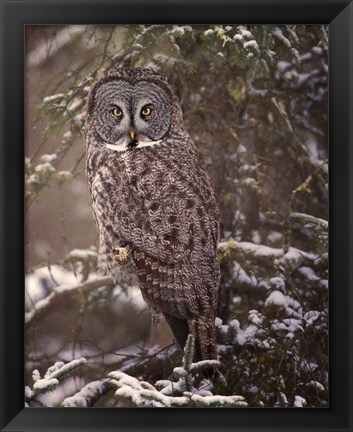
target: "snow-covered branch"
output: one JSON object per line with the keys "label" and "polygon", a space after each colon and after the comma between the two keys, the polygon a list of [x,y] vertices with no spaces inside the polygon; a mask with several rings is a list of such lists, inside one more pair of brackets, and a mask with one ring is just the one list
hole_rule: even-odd
{"label": "snow-covered branch", "polygon": [[26,313],[25,320],[26,326],[29,327],[60,303],[69,301],[73,297],[83,294],[87,294],[92,291],[100,287],[114,285],[113,279],[109,276],[100,276],[93,279],[90,279],[82,283],[75,285],[62,285],[55,288],[49,296],[37,302],[30,312]]}
{"label": "snow-covered branch", "polygon": [[28,385],[25,389],[25,394],[26,406],[28,406],[36,400],[40,396],[53,391],[59,384],[62,381],[66,378],[75,370],[79,367],[86,364],[86,358],[79,358],[81,359],[76,359],[66,364],[62,362],[56,362],[53,366],[49,367],[45,374],[43,378],[41,376],[38,370],[36,368],[32,373],[32,378],[34,383],[31,389]]}
{"label": "snow-covered branch", "polygon": [[155,387],[145,381],[141,381],[122,372],[112,372],[110,375],[112,384],[117,387],[115,394],[117,398],[138,407],[200,407],[244,407],[248,405],[242,396],[202,395],[185,391],[182,396],[165,395],[162,391],[158,391]]}
{"label": "snow-covered branch", "polygon": [[104,379],[91,382],[84,386],[80,391],[76,393],[72,396],[65,398],[60,405],[62,407],[79,407],[84,408],[93,406],[96,401],[106,393],[108,392],[111,387],[110,379]]}
{"label": "snow-covered branch", "polygon": [[270,265],[280,269],[284,267],[291,271],[294,270],[304,263],[308,263],[313,264],[317,257],[315,254],[309,253],[293,247],[289,247],[287,251],[282,248],[276,248],[249,242],[240,242],[230,239],[218,244],[218,254],[220,261],[226,260],[231,261],[236,260],[243,261],[246,259],[251,259],[252,263],[256,262],[265,265]]}
{"label": "snow-covered branch", "polygon": [[[243,407],[248,405],[242,396],[233,396],[213,395],[211,391],[195,387],[195,377],[197,373],[207,369],[219,367],[219,362],[214,360],[206,360],[196,363],[192,363],[194,348],[194,339],[192,335],[189,335],[184,350],[184,356],[182,362],[182,366],[174,368],[174,374],[178,379],[178,381],[172,381],[168,379],[158,381],[153,385],[145,381],[141,381],[121,371],[114,371],[109,374],[111,380],[111,384],[117,388],[115,395],[118,399],[138,407]],[[207,386],[210,389],[212,385]]]}

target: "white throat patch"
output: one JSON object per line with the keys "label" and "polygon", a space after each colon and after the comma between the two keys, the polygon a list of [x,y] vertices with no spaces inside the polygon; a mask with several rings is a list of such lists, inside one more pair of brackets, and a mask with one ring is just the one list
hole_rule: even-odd
{"label": "white throat patch", "polygon": [[[126,152],[124,151],[131,150],[125,145],[127,144],[116,144],[104,143],[105,146],[110,149],[117,152]],[[137,149],[145,147],[152,147],[152,146],[160,144],[162,141],[163,140],[158,140],[156,141],[138,141],[138,144],[135,148]]]}

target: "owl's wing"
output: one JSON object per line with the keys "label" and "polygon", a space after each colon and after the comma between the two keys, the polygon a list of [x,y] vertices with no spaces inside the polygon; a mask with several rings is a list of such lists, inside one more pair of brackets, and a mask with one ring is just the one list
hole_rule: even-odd
{"label": "owl's wing", "polygon": [[168,149],[163,151],[152,149],[149,153],[150,158],[144,157],[140,164],[135,160],[129,199],[130,206],[126,209],[120,209],[117,215],[117,219],[123,238],[138,249],[143,251],[165,263],[174,263],[181,260],[187,260],[196,247],[202,247],[205,251],[214,255],[218,239],[218,209],[208,176],[198,159],[196,151],[181,154],[174,158]]}
{"label": "owl's wing", "polygon": [[132,247],[140,288],[145,301],[151,306],[161,310],[166,317],[181,346],[189,331],[184,320],[195,320],[195,334],[200,340],[198,352],[202,358],[214,358],[214,347],[211,343],[214,332],[214,312],[216,307],[219,278],[219,265],[216,259],[219,214],[213,190],[208,176],[198,159],[196,152],[180,152],[176,156],[167,147],[167,151],[149,152],[150,158],[144,156],[143,160],[134,159],[134,169],[130,171],[130,204],[128,213],[120,214],[119,225],[123,232],[123,236]]}

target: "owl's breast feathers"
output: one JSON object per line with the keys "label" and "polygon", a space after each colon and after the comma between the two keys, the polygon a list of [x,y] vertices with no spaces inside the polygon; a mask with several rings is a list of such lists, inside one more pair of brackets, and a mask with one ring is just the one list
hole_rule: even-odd
{"label": "owl's breast feathers", "polygon": [[197,152],[193,145],[182,146],[178,143],[166,143],[158,146],[132,150],[120,155],[107,149],[101,150],[100,156],[88,155],[87,162],[87,170],[95,173],[89,177],[94,209],[100,233],[101,244],[113,243],[112,237],[130,245],[133,255],[143,296],[148,303],[155,306],[163,305],[162,310],[180,318],[188,318],[199,315],[203,310],[215,305],[219,279],[219,267],[216,257],[216,249],[218,241],[218,210],[213,191],[207,174],[198,159]]}

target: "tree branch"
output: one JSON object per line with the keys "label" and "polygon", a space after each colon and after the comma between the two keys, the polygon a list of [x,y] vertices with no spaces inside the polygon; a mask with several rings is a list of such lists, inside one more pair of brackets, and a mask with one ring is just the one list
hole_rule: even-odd
{"label": "tree branch", "polygon": [[53,290],[49,296],[37,302],[32,310],[25,315],[25,324],[27,328],[32,325],[45,314],[59,303],[81,294],[86,294],[102,286],[110,286],[114,285],[113,279],[109,276],[101,276],[76,285],[60,285]]}

